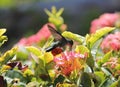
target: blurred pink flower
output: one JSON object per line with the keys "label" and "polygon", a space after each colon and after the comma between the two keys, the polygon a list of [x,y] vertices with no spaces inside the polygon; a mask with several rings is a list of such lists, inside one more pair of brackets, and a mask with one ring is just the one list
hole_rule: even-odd
{"label": "blurred pink flower", "polygon": [[46,24],[35,34],[27,38],[24,38],[20,39],[20,41],[16,44],[21,45],[32,45],[37,43],[40,42],[40,41],[45,39],[46,41],[48,39],[51,34],[50,31],[49,31],[47,26],[48,24],[54,27],[56,26],[52,25],[54,24],[48,23]]}
{"label": "blurred pink flower", "polygon": [[90,33],[95,33],[96,31],[97,30],[103,27],[110,27],[115,26],[115,24],[118,20],[120,17],[118,13],[106,13],[100,16],[100,17],[96,19],[91,22]]}
{"label": "blurred pink flower", "polygon": [[113,69],[118,65],[118,58],[117,58],[111,57],[113,58],[110,58],[107,62],[102,65],[102,66],[106,67],[104,66],[108,66]]}
{"label": "blurred pink flower", "polygon": [[104,38],[103,42],[101,44],[101,48],[103,51],[105,53],[111,50],[118,51],[120,50],[120,32],[116,32],[115,34],[110,34]]}
{"label": "blurred pink flower", "polygon": [[120,75],[120,65],[119,58],[115,57],[111,57],[108,61],[103,64],[102,66],[108,68],[111,72],[113,76],[117,76]]}
{"label": "blurred pink flower", "polygon": [[72,71],[77,70],[78,71],[82,69],[83,68],[86,57],[86,55],[80,54],[75,52],[69,51],[71,52],[65,52],[60,54],[62,55],[59,55],[54,58],[54,62],[56,63],[56,70],[57,72],[62,74],[66,76],[69,76],[70,75]]}

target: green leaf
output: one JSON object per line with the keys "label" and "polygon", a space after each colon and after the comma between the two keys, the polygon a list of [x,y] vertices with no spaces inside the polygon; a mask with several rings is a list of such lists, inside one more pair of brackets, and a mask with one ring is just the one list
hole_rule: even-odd
{"label": "green leaf", "polygon": [[96,31],[96,33],[91,35],[87,41],[87,44],[91,49],[93,46],[96,42],[98,40],[105,35],[110,32],[114,30],[116,28],[112,27],[105,27],[103,28],[102,28]]}
{"label": "green leaf", "polygon": [[97,63],[99,67],[103,65],[101,64],[103,64],[109,60],[112,55],[112,51],[110,51],[104,55],[103,58],[99,59]]}
{"label": "green leaf", "polygon": [[4,42],[8,40],[7,36],[2,35],[6,32],[6,29],[0,29],[0,47],[3,43],[4,45]]}
{"label": "green leaf", "polygon": [[0,47],[3,43],[4,45],[4,41],[5,43],[8,39],[7,36],[0,36]]}
{"label": "green leaf", "polygon": [[46,52],[45,51],[44,56],[45,63],[48,63],[52,61],[53,59],[53,54],[52,56],[51,52]]}
{"label": "green leaf", "polygon": [[91,67],[91,68],[94,67],[94,60],[90,53],[89,49],[85,46],[81,45],[77,45],[75,49],[75,51],[81,53],[82,54],[86,54],[87,52],[88,56],[88,57],[86,61],[87,65]]}
{"label": "green leaf", "polygon": [[118,85],[118,81],[113,82],[110,86],[111,87],[120,87]]}
{"label": "green leaf", "polygon": [[99,87],[110,87],[110,86],[114,81],[108,77],[108,78],[105,79],[103,83],[101,83]]}
{"label": "green leaf", "polygon": [[88,66],[92,69],[94,67],[95,63],[95,62],[92,56],[91,55],[90,53],[89,58],[87,58],[86,62]]}
{"label": "green leaf", "polygon": [[84,72],[83,72],[81,76],[81,83],[82,87],[91,87],[92,83],[91,84],[91,79],[88,73]]}
{"label": "green leaf", "polygon": [[0,36],[2,36],[6,31],[6,29],[0,29]]}
{"label": "green leaf", "polygon": [[92,73],[90,74],[92,78],[92,83],[93,81],[92,86],[94,83],[94,87],[99,87],[99,86],[101,83],[101,78],[95,74]]}
{"label": "green leaf", "polygon": [[32,70],[28,69],[26,69],[23,73],[24,76],[32,76],[33,74]]}
{"label": "green leaf", "polygon": [[[59,75],[54,81],[54,87],[57,87],[55,86],[59,83],[62,83],[64,80],[66,78],[61,75]],[[59,85],[58,87],[60,87]],[[64,87],[64,86],[63,85],[63,87]]]}
{"label": "green leaf", "polygon": [[55,6],[52,6],[51,10],[52,14],[56,14],[57,10]]}
{"label": "green leaf", "polygon": [[118,87],[120,87],[120,79],[119,77],[118,83]]}
{"label": "green leaf", "polygon": [[52,81],[53,80],[54,80],[56,73],[54,69],[55,67],[55,62],[52,61],[46,64],[46,69]]}
{"label": "green leaf", "polygon": [[0,65],[1,65],[5,64],[13,58],[16,54],[18,48],[17,47],[13,47],[12,49],[4,53],[0,58]]}
{"label": "green leaf", "polygon": [[47,9],[44,10],[49,17],[53,17],[54,15]]}
{"label": "green leaf", "polygon": [[110,86],[111,87],[120,87],[120,78],[118,78],[116,82],[115,80]]}
{"label": "green leaf", "polygon": [[74,33],[67,31],[65,31],[61,34],[66,38],[71,39],[80,43],[81,45],[83,43],[84,39],[85,38],[77,34],[74,34]]}
{"label": "green leaf", "polygon": [[33,46],[27,46],[26,49],[30,52],[34,54],[35,56],[39,56],[43,55],[41,50]]}
{"label": "green leaf", "polygon": [[64,9],[65,8],[60,8],[60,9],[56,14],[57,18],[58,17],[63,13]]}
{"label": "green leaf", "polygon": [[25,86],[28,87],[40,87],[40,83],[39,83],[35,81],[31,82],[30,82]]}
{"label": "green leaf", "polygon": [[26,46],[28,47],[24,47],[28,50],[28,53],[29,51],[33,59],[36,63],[39,63],[44,65],[44,61],[45,63],[44,59],[44,55],[41,50],[33,46]]}
{"label": "green leaf", "polygon": [[[100,55],[101,57],[102,53],[100,48],[100,45],[103,39],[100,39],[98,41],[96,41],[96,43],[93,45],[93,47],[92,46],[91,53],[93,57],[96,58],[96,56],[99,56]],[[100,54],[101,54],[101,55]]]}
{"label": "green leaf", "polygon": [[86,46],[81,45],[77,45],[75,49],[75,51],[81,53],[79,54],[83,54],[88,53],[88,55],[90,51],[89,50]]}
{"label": "green leaf", "polygon": [[16,70],[10,70],[6,72],[5,76],[12,79],[18,78],[20,81],[21,82],[22,82],[26,83],[27,81],[28,80],[24,77],[22,73]]}
{"label": "green leaf", "polygon": [[105,74],[101,71],[96,71],[94,72],[96,76],[98,76],[100,80],[99,79],[99,83],[103,83],[104,82],[106,78],[105,79]]}
{"label": "green leaf", "polygon": [[77,85],[70,83],[58,83],[56,87],[79,87]]}

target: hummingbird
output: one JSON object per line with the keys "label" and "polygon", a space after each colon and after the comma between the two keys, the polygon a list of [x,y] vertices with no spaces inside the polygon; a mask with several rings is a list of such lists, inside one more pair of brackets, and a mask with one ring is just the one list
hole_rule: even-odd
{"label": "hummingbird", "polygon": [[46,52],[53,51],[58,53],[60,53],[56,51],[62,51],[59,49],[63,49],[65,46],[69,46],[71,48],[73,44],[73,40],[65,38],[65,37],[60,34],[62,33],[59,33],[56,29],[49,25],[48,24],[48,28],[51,33],[52,34],[54,38],[54,42],[47,48],[46,47]]}

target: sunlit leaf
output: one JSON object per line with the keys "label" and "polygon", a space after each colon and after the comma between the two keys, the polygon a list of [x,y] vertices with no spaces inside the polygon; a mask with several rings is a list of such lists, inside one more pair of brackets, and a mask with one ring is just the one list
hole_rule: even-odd
{"label": "sunlit leaf", "polygon": [[8,39],[7,36],[2,35],[6,32],[6,29],[0,29],[0,47],[3,43],[4,45],[4,41],[5,43]]}
{"label": "sunlit leaf", "polygon": [[17,47],[13,47],[12,49],[4,53],[0,58],[0,65],[5,64],[13,58],[16,54],[18,48]]}
{"label": "sunlit leaf", "polygon": [[112,55],[112,51],[110,51],[104,55],[103,58],[102,58],[97,61],[98,66],[100,66],[109,60]]}
{"label": "sunlit leaf", "polygon": [[6,31],[6,29],[0,29],[0,36],[2,36]]}
{"label": "sunlit leaf", "polygon": [[31,82],[30,82],[25,86],[28,87],[39,87],[40,83],[39,83],[35,81]]}
{"label": "sunlit leaf", "polygon": [[9,70],[10,68],[11,70],[11,67],[7,65],[3,65],[0,70],[0,73],[3,73]]}
{"label": "sunlit leaf", "polygon": [[81,35],[75,34],[73,33],[68,31],[64,31],[62,34],[63,36],[69,39],[71,39],[80,43],[81,45],[82,41],[83,43],[84,37],[80,36]]}
{"label": "sunlit leaf", "polygon": [[58,83],[56,87],[77,87],[77,85],[69,83]]}
{"label": "sunlit leaf", "polygon": [[80,53],[83,54],[88,53],[89,55],[89,51],[90,52],[88,48],[82,45],[77,45],[75,49],[75,51]]}
{"label": "sunlit leaf", "polygon": [[46,63],[48,63],[52,61],[53,59],[53,54],[52,56],[51,52],[45,52],[44,57]]}
{"label": "sunlit leaf", "polygon": [[26,69],[23,74],[25,77],[29,76],[33,76],[33,74],[32,70],[28,69]]}
{"label": "sunlit leaf", "polygon": [[53,69],[49,70],[48,71],[49,75],[52,81],[55,79],[56,72],[54,71],[56,70],[51,70]]}
{"label": "sunlit leaf", "polygon": [[30,52],[37,56],[39,56],[43,55],[41,50],[33,46],[27,46],[26,49]]}
{"label": "sunlit leaf", "polygon": [[29,53],[24,46],[19,46],[18,48],[17,55],[17,59],[23,61],[27,60],[29,55]]}
{"label": "sunlit leaf", "polygon": [[8,39],[7,36],[0,36],[0,47],[3,43],[4,45],[4,41],[5,43]]}
{"label": "sunlit leaf", "polygon": [[102,28],[96,31],[96,33],[91,35],[87,41],[87,44],[91,49],[92,47],[96,42],[98,40],[102,37],[106,35],[108,33],[114,30],[116,28],[112,27],[106,27]]}

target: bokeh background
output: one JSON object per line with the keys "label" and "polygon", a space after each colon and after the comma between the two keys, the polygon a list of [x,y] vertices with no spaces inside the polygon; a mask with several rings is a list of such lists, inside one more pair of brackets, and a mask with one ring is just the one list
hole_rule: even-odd
{"label": "bokeh background", "polygon": [[6,28],[7,30],[6,35],[7,35],[9,39],[8,42],[6,42],[5,46],[4,44],[0,50],[12,48],[11,47],[20,40],[20,38],[29,36],[37,32],[44,24],[48,22],[48,17],[45,12],[44,9],[46,8],[50,10],[51,10],[51,7],[54,6],[58,9],[62,8],[63,6],[64,10],[62,17],[64,18],[65,22],[68,26],[68,30],[78,34],[84,35],[87,33],[89,33],[90,24],[92,20],[98,17],[102,14],[104,13],[119,12],[120,10],[120,0],[0,0],[0,28]]}

